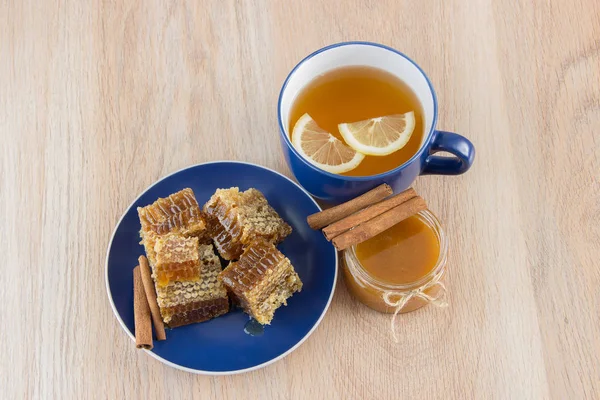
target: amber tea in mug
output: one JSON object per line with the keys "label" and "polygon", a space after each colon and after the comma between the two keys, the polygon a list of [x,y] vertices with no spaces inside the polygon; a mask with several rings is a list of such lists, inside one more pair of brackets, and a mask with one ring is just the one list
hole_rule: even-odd
{"label": "amber tea in mug", "polygon": [[389,171],[405,163],[421,148],[424,132],[422,107],[415,94],[402,80],[387,72],[373,67],[363,66],[346,66],[326,72],[309,83],[298,95],[291,107],[288,132],[292,132],[295,124],[303,114],[308,113],[318,125],[339,139],[344,141],[338,130],[338,124],[358,121],[395,114],[401,114],[413,111],[415,116],[415,128],[407,144],[402,149],[385,156],[368,156],[354,169],[342,174],[350,176],[366,176],[375,175]]}

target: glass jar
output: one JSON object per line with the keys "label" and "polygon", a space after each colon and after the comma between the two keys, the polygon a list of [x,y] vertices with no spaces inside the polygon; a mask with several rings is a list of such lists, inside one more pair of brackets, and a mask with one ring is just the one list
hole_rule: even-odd
{"label": "glass jar", "polygon": [[447,305],[443,299],[445,292],[445,281],[448,245],[447,238],[436,216],[428,210],[424,210],[416,215],[433,230],[438,240],[440,248],[439,256],[435,265],[429,273],[416,281],[406,284],[391,284],[377,279],[364,269],[356,254],[356,245],[344,251],[343,257],[344,263],[344,276],[347,287],[352,295],[361,302],[374,310],[384,313],[407,313],[418,309],[430,303],[440,306]]}

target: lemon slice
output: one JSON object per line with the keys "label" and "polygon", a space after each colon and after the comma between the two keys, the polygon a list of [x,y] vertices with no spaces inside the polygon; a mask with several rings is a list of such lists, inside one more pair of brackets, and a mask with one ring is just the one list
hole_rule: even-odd
{"label": "lemon slice", "polygon": [[415,117],[413,111],[402,114],[398,114],[380,117],[351,123],[343,123],[338,125],[339,130],[348,145],[358,152],[369,155],[382,156],[390,154],[404,147],[409,140],[414,130],[415,124]]}
{"label": "lemon slice", "polygon": [[296,123],[293,129],[292,136],[292,142],[297,151],[307,160],[312,164],[319,168],[332,173],[338,174],[350,171],[359,165],[365,156],[349,147],[328,132],[318,126],[316,122],[311,118],[309,114],[304,114]]}

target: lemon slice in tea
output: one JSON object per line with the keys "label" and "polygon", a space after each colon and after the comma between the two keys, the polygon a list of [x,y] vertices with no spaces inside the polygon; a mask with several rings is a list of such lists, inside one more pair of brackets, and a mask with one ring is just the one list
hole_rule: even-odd
{"label": "lemon slice in tea", "polygon": [[396,114],[350,123],[343,123],[338,125],[339,130],[347,144],[357,151],[367,155],[382,156],[390,154],[404,147],[409,140],[415,128],[415,117],[413,111],[402,114]]}
{"label": "lemon slice in tea", "polygon": [[292,142],[297,151],[309,162],[319,168],[332,173],[338,174],[350,171],[358,166],[364,158],[364,155],[347,146],[340,140],[318,126],[316,122],[311,118],[309,114],[304,114],[296,123],[293,129],[292,136]]}

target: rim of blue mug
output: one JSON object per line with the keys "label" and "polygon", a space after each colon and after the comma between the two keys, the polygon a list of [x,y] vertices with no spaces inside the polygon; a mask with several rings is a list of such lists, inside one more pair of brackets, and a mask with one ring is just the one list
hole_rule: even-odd
{"label": "rim of blue mug", "polygon": [[[306,165],[310,168],[320,173],[330,177],[348,181],[369,181],[389,176],[403,169],[409,164],[418,158],[425,150],[425,144],[430,142],[434,133],[437,120],[438,108],[437,97],[434,89],[428,76],[418,64],[405,54],[391,47],[377,43],[365,41],[346,41],[332,44],[319,49],[310,54],[301,60],[290,72],[286,78],[281,89],[278,100],[278,116],[279,132],[286,144],[297,157]],[[427,136],[420,148],[411,158],[395,168],[380,174],[365,176],[348,176],[330,173],[315,166],[309,162],[296,150],[287,134],[283,124],[281,110],[283,93],[284,93],[290,80],[300,66],[317,55],[331,49],[349,45],[359,45],[377,47],[390,51],[404,58],[416,67],[424,77],[428,85],[432,95],[433,101],[433,117],[431,127]]]}

